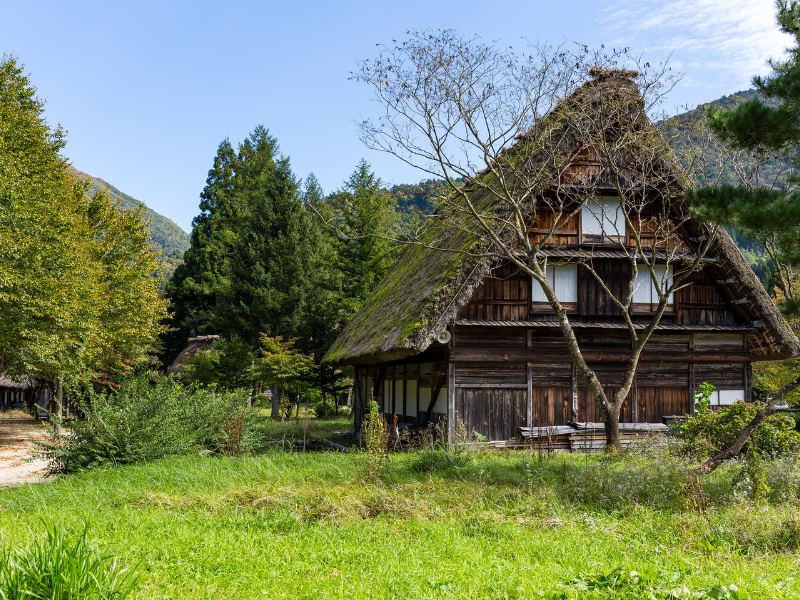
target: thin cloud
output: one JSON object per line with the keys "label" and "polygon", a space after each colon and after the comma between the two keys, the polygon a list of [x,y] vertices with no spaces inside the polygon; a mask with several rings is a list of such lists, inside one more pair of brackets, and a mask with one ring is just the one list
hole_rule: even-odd
{"label": "thin cloud", "polygon": [[727,0],[721,3],[717,0],[619,0],[603,11],[601,22],[608,34],[649,55],[655,54],[662,55],[672,54],[673,58],[695,69],[712,69],[704,77],[737,90],[749,86],[752,76],[769,72],[768,58],[783,58],[785,49],[792,44],[792,39],[778,30],[776,22],[774,0]]}

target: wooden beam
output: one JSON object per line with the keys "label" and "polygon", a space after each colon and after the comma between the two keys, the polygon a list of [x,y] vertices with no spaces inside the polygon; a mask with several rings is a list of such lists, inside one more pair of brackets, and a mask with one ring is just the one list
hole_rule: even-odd
{"label": "wooden beam", "polygon": [[353,411],[354,420],[353,427],[354,438],[359,439],[360,423],[363,418],[362,415],[361,386],[360,370],[357,366],[354,370],[354,376],[353,383],[354,391],[353,400],[354,404]]}
{"label": "wooden beam", "polygon": [[423,419],[423,425],[427,425],[430,421],[433,409],[438,398],[439,394],[447,379],[447,372],[445,368],[443,368],[438,372],[438,376],[433,386],[430,400]]}
{"label": "wooden beam", "polygon": [[528,389],[528,383],[463,383],[461,384],[455,384],[454,387],[461,389]]}

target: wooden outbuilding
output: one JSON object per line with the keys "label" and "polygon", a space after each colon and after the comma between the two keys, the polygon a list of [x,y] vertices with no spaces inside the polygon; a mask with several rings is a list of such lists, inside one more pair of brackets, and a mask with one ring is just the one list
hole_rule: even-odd
{"label": "wooden outbuilding", "polygon": [[[388,418],[414,425],[443,421],[452,440],[460,423],[480,440],[499,441],[519,439],[521,432],[603,421],[597,403],[576,371],[554,314],[537,283],[507,261],[486,259],[487,254],[474,249],[490,242],[474,239],[463,229],[446,230],[446,221],[432,220],[426,235],[438,244],[410,244],[390,273],[380,283],[329,350],[324,360],[355,367],[354,418],[357,429],[367,401],[374,397]],[[636,430],[643,424],[662,425],[666,418],[691,413],[693,393],[704,380],[717,386],[713,404],[721,405],[752,399],[752,362],[800,355],[800,343],[725,230],[710,228],[689,218],[681,220],[679,236],[688,256],[709,238],[702,268],[692,275],[691,284],[676,291],[643,354],[631,392],[620,416],[625,429]],[[594,213],[578,209],[565,221],[554,224],[541,214],[531,216],[528,226],[532,240],[546,231],[554,232],[543,248],[552,263],[553,284],[575,330],[583,355],[610,393],[619,384],[632,348],[627,325],[594,276],[590,276],[580,263],[589,260],[608,286],[623,285],[630,279],[630,254],[622,251],[630,231],[613,240],[603,235]],[[592,180],[594,203],[604,165],[595,163],[591,149],[578,148],[552,169],[561,179],[570,178],[578,192],[582,181]],[[640,93],[629,78],[609,76],[588,81],[576,94],[589,95],[596,109],[608,95]],[[629,310],[632,319],[644,327],[654,304],[645,280]],[[610,186],[603,211],[623,211]],[[666,165],[674,170],[677,194],[686,186],[674,161]]]}

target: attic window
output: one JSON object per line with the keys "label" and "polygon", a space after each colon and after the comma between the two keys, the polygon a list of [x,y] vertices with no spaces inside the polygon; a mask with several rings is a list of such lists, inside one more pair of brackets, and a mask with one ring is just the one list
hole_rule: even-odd
{"label": "attic window", "polygon": [[626,231],[625,222],[620,199],[616,197],[600,197],[591,199],[584,203],[581,210],[582,220],[582,231],[585,236],[607,238],[624,236]]}
{"label": "attic window", "polygon": [[[547,266],[547,280],[549,284],[554,290],[559,301],[566,304],[572,304],[577,303],[577,264],[558,264]],[[547,303],[548,301],[541,285],[535,280],[532,281],[532,301],[535,303]]]}

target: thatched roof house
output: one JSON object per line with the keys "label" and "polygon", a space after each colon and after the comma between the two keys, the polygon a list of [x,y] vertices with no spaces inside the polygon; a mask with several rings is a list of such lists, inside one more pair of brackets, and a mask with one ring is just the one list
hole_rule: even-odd
{"label": "thatched roof house", "polygon": [[[395,266],[373,292],[328,351],[325,361],[355,365],[357,402],[373,396],[383,403],[384,412],[409,422],[426,422],[438,414],[453,426],[457,418],[490,440],[516,437],[520,426],[560,425],[572,421],[595,421],[599,418],[575,373],[553,316],[537,302],[531,280],[492,257],[492,242],[467,227],[452,227],[452,219],[432,218],[421,244],[409,245]],[[689,287],[678,291],[641,363],[636,387],[623,418],[635,422],[660,422],[663,417],[690,411],[692,391],[705,379],[717,384],[720,403],[750,398],[750,362],[800,355],[800,343],[727,233],[683,217],[679,225],[687,252],[699,252],[699,244],[715,235],[706,253],[711,258]],[[554,141],[541,168],[550,178],[579,192],[583,185],[604,190],[605,167],[575,150],[587,125],[571,121],[572,115],[643,103],[636,84],[623,72],[596,72],[594,77],[537,123]],[[625,359],[626,325],[601,305],[595,283],[579,269],[565,270],[573,279],[575,307],[570,321],[581,336],[581,346],[597,370],[606,370],[609,383],[616,382]],[[586,215],[576,214],[575,223],[557,234],[543,250],[554,261],[574,261],[587,256],[610,274],[624,270],[625,253],[586,234]],[[624,126],[645,132],[659,149],[653,168],[659,170],[668,194],[680,203],[688,182],[660,134],[640,109]],[[521,136],[508,153],[518,152],[538,131]],[[474,203],[484,202],[476,190]],[[357,406],[356,423],[362,417]]]}

